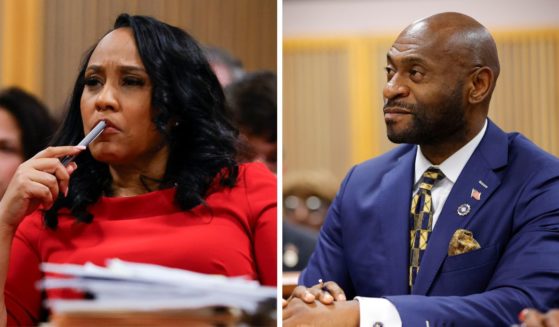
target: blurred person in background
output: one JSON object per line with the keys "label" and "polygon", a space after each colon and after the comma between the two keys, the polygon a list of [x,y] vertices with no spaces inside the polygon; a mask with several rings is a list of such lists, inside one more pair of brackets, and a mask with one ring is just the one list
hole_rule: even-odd
{"label": "blurred person in background", "polygon": [[315,170],[311,171],[292,171],[284,173],[283,184],[283,206],[284,210],[283,231],[283,271],[301,271],[306,265],[314,249],[319,231],[326,216],[327,211],[337,191],[337,184],[334,177],[330,172],[322,170]]}
{"label": "blurred person in background", "polygon": [[51,117],[47,109],[36,97],[17,87],[12,87],[0,91],[0,199],[1,199],[13,175],[17,168],[23,161],[27,160],[45,147],[54,133],[55,125],[55,121]]}
{"label": "blurred person in background", "polygon": [[206,46],[203,48],[204,54],[220,83],[224,88],[230,84],[239,80],[245,75],[245,72],[241,60],[233,56],[226,49],[210,46]]}
{"label": "blurred person in background", "polygon": [[246,74],[243,78],[229,85],[225,89],[228,111],[232,120],[240,132],[239,161],[258,161],[264,163],[270,171],[276,173],[277,169],[277,78],[273,72],[259,71]]}
{"label": "blurred person in background", "polygon": [[312,171],[294,171],[285,173],[283,180],[283,198],[284,216],[287,221],[310,230],[317,233],[321,228],[327,213],[328,209],[336,194],[338,186],[335,178],[330,172],[322,170],[314,170]]}
{"label": "blurred person in background", "polygon": [[[88,262],[104,266],[107,259],[116,258],[132,262],[148,263],[213,275],[240,276],[257,281],[262,285],[275,286],[277,282],[277,256],[276,177],[261,163],[239,164],[236,159],[237,130],[227,120],[223,90],[196,41],[185,31],[150,17],[121,14],[116,20],[112,29],[87,51],[81,64],[68,105],[66,117],[50,146],[19,166],[0,203],[0,295],[4,295],[5,310],[0,311],[0,324],[34,325],[38,322],[44,298],[35,285],[44,276],[38,266],[46,262],[81,264]],[[88,147],[74,146],[102,120],[107,127]],[[67,156],[76,156],[74,161],[64,166],[59,159]],[[48,299],[55,295],[47,290]]]}
{"label": "blurred person in background", "polygon": [[284,273],[293,271],[298,272],[302,271],[306,266],[309,259],[315,248],[318,235],[316,232],[297,224],[291,222],[284,218],[282,222],[283,239],[282,240],[282,264]]}

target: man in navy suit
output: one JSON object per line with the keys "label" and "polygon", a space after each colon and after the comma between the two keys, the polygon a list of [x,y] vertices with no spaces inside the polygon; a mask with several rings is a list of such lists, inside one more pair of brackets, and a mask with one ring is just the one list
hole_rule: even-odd
{"label": "man in navy suit", "polygon": [[316,249],[291,298],[284,302],[283,325],[416,326],[507,326],[517,322],[517,315],[525,306],[544,310],[559,305],[559,160],[540,149],[520,134],[506,134],[487,118],[490,100],[500,69],[495,43],[489,32],[471,17],[456,13],[442,13],[414,22],[401,33],[387,53],[387,83],[383,91],[385,102],[383,111],[389,140],[403,145],[383,155],[353,167],[344,180],[321,231]]}

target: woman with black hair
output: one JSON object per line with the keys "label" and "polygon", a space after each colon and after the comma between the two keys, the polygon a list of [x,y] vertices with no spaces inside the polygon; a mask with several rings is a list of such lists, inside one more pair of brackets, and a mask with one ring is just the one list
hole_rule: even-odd
{"label": "woman with black hair", "polygon": [[1,199],[16,169],[24,160],[28,160],[47,145],[54,132],[55,126],[55,122],[51,117],[46,107],[36,98],[32,95],[21,89],[16,87],[11,87],[0,91],[0,199]]}
{"label": "woman with black hair", "polygon": [[[182,30],[148,17],[123,14],[118,17],[111,32],[107,34],[88,52],[82,65],[69,104],[68,113],[52,145],[19,167],[0,204],[0,279],[6,281],[4,294],[9,323],[26,325],[37,323],[41,306],[40,292],[35,289],[35,282],[42,277],[38,267],[41,262],[72,263],[81,264],[88,261],[101,265],[109,258],[157,264],[211,274],[248,277],[266,285],[276,285],[276,180],[262,164],[237,164],[235,160],[236,133],[225,117],[223,92],[195,40]],[[86,148],[74,146],[102,119],[107,125],[102,134]],[[64,167],[58,158],[77,154],[75,161]]]}

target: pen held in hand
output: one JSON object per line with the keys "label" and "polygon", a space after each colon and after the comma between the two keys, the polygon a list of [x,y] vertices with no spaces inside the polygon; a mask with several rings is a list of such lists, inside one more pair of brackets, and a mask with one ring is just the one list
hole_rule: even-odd
{"label": "pen held in hand", "polygon": [[[82,146],[86,147],[96,138],[102,133],[106,126],[106,122],[104,121],[99,121],[95,127],[76,145],[78,146]],[[70,156],[66,156],[61,159],[61,163],[65,166],[66,166],[75,159],[76,155],[72,155]]]}
{"label": "pen held in hand", "polygon": [[317,280],[319,281],[320,289],[325,292],[328,292],[327,286],[326,288],[322,279]]}

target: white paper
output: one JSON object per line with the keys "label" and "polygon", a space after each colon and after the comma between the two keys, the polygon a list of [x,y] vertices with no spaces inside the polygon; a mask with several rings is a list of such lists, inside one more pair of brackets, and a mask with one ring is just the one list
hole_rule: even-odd
{"label": "white paper", "polygon": [[40,288],[48,289],[69,288],[94,294],[94,300],[52,300],[47,303],[57,312],[80,311],[127,310],[138,310],[143,311],[173,309],[188,309],[212,306],[221,306],[239,308],[250,313],[256,311],[259,303],[263,301],[276,299],[276,288],[261,286],[255,281],[237,277],[231,278],[219,275],[209,275],[155,265],[126,262],[118,259],[112,259],[107,261],[107,267],[102,267],[89,263],[83,265],[43,263],[40,268],[45,272],[64,275],[66,277],[48,277],[39,284]]}

